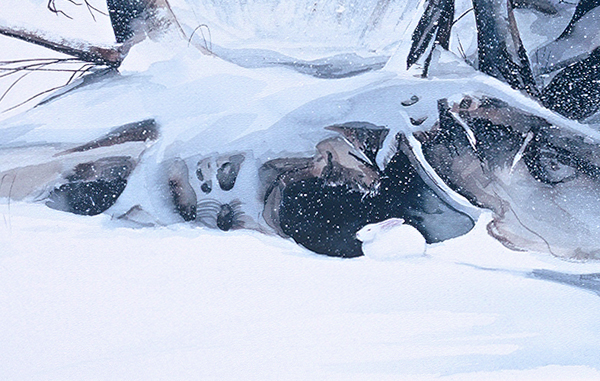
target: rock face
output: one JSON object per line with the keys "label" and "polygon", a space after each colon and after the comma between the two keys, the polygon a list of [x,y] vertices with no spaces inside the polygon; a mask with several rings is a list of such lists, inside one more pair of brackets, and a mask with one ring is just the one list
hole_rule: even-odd
{"label": "rock face", "polygon": [[[147,198],[165,204],[172,218],[166,222],[136,205],[119,220],[136,221],[142,226],[164,223],[186,222],[225,231],[246,228],[291,238],[313,252],[330,256],[353,257],[364,255],[363,246],[355,233],[365,226],[396,218],[417,230],[427,243],[435,243],[465,234],[474,226],[474,220],[448,195],[454,191],[476,206],[493,210],[495,219],[488,226],[489,233],[512,249],[540,251],[571,259],[599,258],[600,254],[600,146],[592,139],[567,128],[560,128],[539,117],[492,97],[465,97],[454,104],[442,99],[438,103],[438,122],[416,134],[420,147],[405,132],[391,136],[388,128],[363,121],[352,121],[323,127],[312,153],[266,160],[254,156],[252,149],[186,157],[166,157],[162,162],[144,161],[152,170],[159,168],[157,177],[146,177],[157,189],[149,189],[136,185],[136,192],[148,191]],[[17,164],[1,171],[0,196],[21,200],[44,200],[49,207],[81,215],[94,215],[108,211],[120,198],[137,169],[143,153],[160,135],[153,119],[118,127],[98,139],[74,147],[42,146],[28,147],[27,161],[18,159],[21,148],[6,148],[1,152]],[[377,159],[384,144],[391,149],[386,160]],[[31,150],[39,150],[39,155],[30,155]],[[437,179],[449,186],[443,189]]]}
{"label": "rock face", "polygon": [[51,208],[82,215],[96,215],[102,213],[114,204],[127,185],[127,180],[136,162],[130,157],[120,156],[103,158],[95,161],[79,164],[73,169],[73,173],[67,176],[68,182],[52,190],[45,204]]}
{"label": "rock face", "polygon": [[490,209],[494,212],[494,219],[488,226],[489,233],[511,248],[521,250],[533,250],[573,259],[599,258],[600,254],[600,168],[599,163],[600,146],[584,136],[556,127],[541,118],[512,107],[501,101],[490,98],[475,99],[466,97],[459,104],[449,105],[443,99],[439,104],[440,122],[436,128],[421,136],[424,155],[439,176],[453,189],[478,206]]}
{"label": "rock face", "polygon": [[[257,182],[258,173],[253,168],[253,161],[250,154],[243,152],[233,152],[228,154],[217,154],[193,156],[183,159],[179,157],[167,160],[159,164],[161,174],[156,180],[159,184],[160,193],[167,201],[165,206],[175,212],[183,221],[195,223],[199,225],[224,231],[243,228],[258,229],[258,224],[254,217],[257,212],[257,187],[253,184]],[[240,200],[244,200],[244,209]]]}
{"label": "rock face", "polygon": [[[129,177],[139,161],[140,156],[150,144],[158,138],[158,127],[153,118],[115,128],[103,137],[78,146],[66,149],[52,145],[44,145],[36,148],[26,147],[1,150],[2,154],[11,159],[17,164],[8,169],[0,172],[0,176],[4,181],[0,185],[0,197],[7,197],[18,200],[46,199],[46,205],[52,208],[82,215],[96,215],[105,211],[115,203],[125,188]],[[19,162],[14,159],[23,155],[24,159]]]}
{"label": "rock face", "polygon": [[[402,218],[417,229],[429,243],[438,242],[467,233],[474,225],[473,220],[444,201],[433,188],[424,181],[405,153],[399,148],[382,171],[373,164],[357,157],[353,165],[340,161],[331,161],[332,157],[340,156],[324,149],[312,162],[280,159],[275,163],[266,163],[263,169],[277,167],[281,170],[266,199],[265,216],[270,216],[270,222],[280,234],[291,237],[298,243],[315,252],[331,256],[354,257],[362,255],[361,244],[354,234],[365,225],[393,218]],[[328,161],[320,171],[314,171],[320,161]],[[361,141],[354,146],[347,145],[346,150],[364,146]],[[362,171],[350,172],[349,166],[360,168],[362,164]],[[336,172],[350,174],[353,176],[330,176]],[[338,146],[333,146],[340,152],[347,152]],[[368,149],[364,152],[370,156],[374,153]]]}

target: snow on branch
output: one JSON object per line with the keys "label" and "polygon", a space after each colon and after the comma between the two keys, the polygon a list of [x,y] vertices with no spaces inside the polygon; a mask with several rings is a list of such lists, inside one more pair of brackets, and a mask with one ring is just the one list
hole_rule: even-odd
{"label": "snow on branch", "polygon": [[55,38],[33,31],[14,28],[4,26],[0,26],[0,34],[10,37],[16,38],[31,43],[74,57],[80,60],[98,65],[104,65],[114,67],[118,67],[123,59],[124,55],[120,48],[115,46],[111,47],[107,47],[95,46],[85,42],[73,40],[67,40],[60,38]]}

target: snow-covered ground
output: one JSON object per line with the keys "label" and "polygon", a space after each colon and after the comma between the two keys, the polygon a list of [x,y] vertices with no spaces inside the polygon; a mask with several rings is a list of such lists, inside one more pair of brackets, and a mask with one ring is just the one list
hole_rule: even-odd
{"label": "snow-covered ground", "polygon": [[600,330],[598,295],[572,287],[529,278],[524,273],[534,268],[579,271],[594,271],[594,266],[567,263],[539,255],[508,251],[485,233],[484,222],[468,235],[428,248],[428,257],[382,262],[364,258],[350,260],[332,259],[311,254],[289,241],[246,231],[223,233],[182,225],[151,229],[116,228],[108,216],[85,217],[60,213],[41,205],[19,204],[2,205],[3,222],[0,228],[0,308],[2,379],[39,380],[258,379],[501,379],[598,379],[600,363],[597,354]]}
{"label": "snow-covered ground", "polygon": [[[380,262],[369,258],[339,259],[318,256],[285,239],[246,230],[221,232],[183,223],[145,229],[125,227],[108,213],[92,217],[74,215],[49,209],[44,204],[4,201],[0,206],[0,368],[1,380],[43,380],[336,379],[549,380],[600,380],[600,319],[599,296],[592,291],[535,277],[541,270],[572,274],[600,273],[600,264],[567,262],[541,254],[509,251],[485,232],[490,215],[483,213],[474,230],[464,236],[427,247],[427,256]],[[12,118],[5,120],[3,142],[41,143],[52,138],[71,143],[94,138],[101,131],[139,118],[156,117],[165,129],[161,145],[141,165],[178,149],[189,156],[196,141],[193,126],[253,112],[258,113],[249,130],[235,130],[232,136],[218,137],[229,144],[238,137],[270,126],[315,98],[341,92],[358,105],[363,87],[376,89],[392,75],[383,71],[347,79],[323,80],[280,68],[242,69],[213,57],[198,57],[198,52],[183,54],[175,50],[160,63],[154,45],[150,43],[136,46],[123,66],[124,79],[91,85],[88,89]],[[2,57],[41,54],[1,36]],[[42,80],[16,87],[10,95],[23,100],[48,84]],[[450,82],[429,83],[418,89],[411,78],[412,91],[425,92],[457,86]],[[364,115],[365,111],[345,109],[330,118]],[[122,197],[127,200],[148,196],[132,191]],[[181,94],[186,88],[193,101],[182,102]],[[232,93],[240,83],[246,84],[245,93]],[[309,120],[324,123],[325,117],[317,115]],[[46,1],[30,0],[42,10]],[[198,148],[211,152],[217,143]],[[195,62],[214,66],[194,68]],[[345,106],[334,97],[330,104]],[[218,89],[214,77],[224,80]]]}

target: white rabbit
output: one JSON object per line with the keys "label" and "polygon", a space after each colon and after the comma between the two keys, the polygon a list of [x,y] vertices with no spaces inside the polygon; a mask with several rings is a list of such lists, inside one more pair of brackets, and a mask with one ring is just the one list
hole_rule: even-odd
{"label": "white rabbit", "polygon": [[362,242],[362,250],[365,256],[377,260],[391,260],[408,257],[421,256],[425,255],[426,243],[425,239],[419,231],[412,226],[404,223],[406,222],[400,218],[392,218],[381,222],[370,224],[365,226],[356,233],[356,238]]}

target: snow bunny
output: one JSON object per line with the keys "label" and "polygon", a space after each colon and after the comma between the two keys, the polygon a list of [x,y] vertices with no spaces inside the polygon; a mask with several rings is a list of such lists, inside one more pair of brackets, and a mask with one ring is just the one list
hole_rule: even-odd
{"label": "snow bunny", "polygon": [[410,225],[405,223],[404,219],[400,218],[391,218],[381,222],[369,224],[365,226],[356,233],[356,238],[362,242],[362,252],[368,257],[377,260],[392,260],[409,257],[424,256],[426,249],[426,243],[425,239],[417,229]]}

